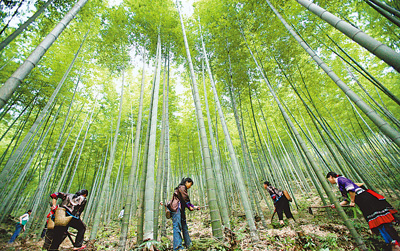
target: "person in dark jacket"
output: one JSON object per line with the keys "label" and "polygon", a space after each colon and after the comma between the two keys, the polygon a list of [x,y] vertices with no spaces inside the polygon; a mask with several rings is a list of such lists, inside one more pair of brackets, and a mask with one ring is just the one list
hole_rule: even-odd
{"label": "person in dark jacket", "polygon": [[278,215],[279,219],[280,225],[284,225],[283,217],[283,213],[285,213],[286,217],[289,219],[293,219],[294,222],[294,218],[291,212],[288,199],[285,197],[283,191],[280,190],[274,187],[267,181],[264,182],[264,187],[269,193],[271,197],[274,202],[275,210]]}
{"label": "person in dark jacket", "polygon": [[86,229],[86,227],[80,218],[80,216],[84,209],[86,204],[86,198],[89,192],[85,189],[83,189],[74,194],[58,192],[51,194],[50,196],[52,199],[52,205],[51,209],[55,210],[57,206],[57,199],[63,199],[59,207],[65,208],[66,212],[66,216],[72,216],[71,221],[65,226],[55,226],[53,232],[53,239],[49,250],[58,250],[59,246],[65,237],[65,233],[69,227],[75,228],[78,232],[76,236],[73,250],[80,250],[85,248],[87,246],[82,246]]}
{"label": "person in dark jacket", "polygon": [[173,251],[184,249],[182,245],[182,238],[181,234],[182,232],[186,248],[190,248],[191,242],[186,221],[185,209],[187,208],[191,211],[200,209],[200,207],[195,206],[191,204],[190,199],[188,195],[188,189],[190,189],[193,184],[193,180],[190,178],[183,178],[180,184],[175,189],[172,200],[168,203],[167,207],[171,212],[173,224]]}
{"label": "person in dark jacket", "polygon": [[[333,172],[329,172],[326,177],[331,184],[337,184],[340,191],[344,199],[340,204],[343,206],[348,204],[352,206],[358,205],[372,232],[383,237],[386,243],[391,244],[393,250],[400,250],[400,238],[397,232],[391,224],[396,221],[392,214],[393,213],[398,212],[393,209],[389,209],[390,204],[385,199],[383,196],[371,190],[360,187],[351,180]],[[350,202],[349,204],[347,193],[350,195]]]}

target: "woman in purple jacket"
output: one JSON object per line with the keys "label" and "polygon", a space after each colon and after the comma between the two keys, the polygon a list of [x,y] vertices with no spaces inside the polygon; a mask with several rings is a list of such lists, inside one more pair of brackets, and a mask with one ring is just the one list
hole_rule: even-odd
{"label": "woman in purple jacket", "polygon": [[[390,205],[383,196],[369,189],[365,189],[357,185],[351,180],[333,172],[329,172],[326,177],[331,184],[337,184],[340,191],[344,199],[340,204],[353,206],[357,205],[362,212],[364,217],[368,223],[369,227],[373,233],[382,235],[386,243],[390,243],[392,246],[392,250],[400,250],[400,238],[397,232],[393,227],[392,224],[395,220],[389,207]],[[349,204],[347,193],[350,195],[350,202]]]}

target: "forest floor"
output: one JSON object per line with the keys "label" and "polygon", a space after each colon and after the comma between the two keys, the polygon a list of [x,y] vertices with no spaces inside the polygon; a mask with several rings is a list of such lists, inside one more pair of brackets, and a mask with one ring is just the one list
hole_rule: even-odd
{"label": "forest floor", "polygon": [[[313,214],[308,213],[308,207],[300,204],[297,210],[292,202],[294,216],[297,222],[292,224],[285,219],[285,226],[280,226],[276,214],[271,225],[270,219],[272,212],[267,207],[263,210],[266,217],[267,227],[263,227],[262,221],[256,216],[256,220],[260,241],[252,244],[244,215],[240,213],[233,213],[231,225],[233,232],[225,231],[225,241],[219,241],[212,238],[209,215],[206,211],[187,212],[187,220],[190,234],[193,244],[189,251],[206,250],[229,250],[233,251],[240,250],[317,250],[321,251],[336,250],[358,250],[351,236],[334,209],[313,209]],[[32,235],[24,238],[21,234],[13,245],[7,243],[15,228],[15,224],[9,221],[0,225],[0,250],[42,250],[43,240],[36,240]],[[381,237],[373,236],[360,212],[349,208],[344,208],[353,221],[357,230],[361,235],[370,250],[391,250]],[[116,250],[119,240],[120,222],[115,220],[99,231],[97,240],[91,250]],[[167,235],[157,242],[153,242],[159,250],[172,250],[172,220],[167,220]],[[136,244],[136,232],[132,230],[128,242],[129,250],[140,250]],[[73,250],[70,241],[66,239],[59,250]],[[304,205],[309,205],[315,198],[303,202]],[[88,230],[85,235],[86,239],[90,236]],[[400,227],[396,226],[396,230],[400,231]],[[358,218],[353,218],[355,212]],[[132,225],[136,226],[135,219]]]}

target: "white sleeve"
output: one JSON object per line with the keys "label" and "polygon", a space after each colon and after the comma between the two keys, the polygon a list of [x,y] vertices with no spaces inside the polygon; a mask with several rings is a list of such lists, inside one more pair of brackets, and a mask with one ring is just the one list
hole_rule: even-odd
{"label": "white sleeve", "polygon": [[348,191],[353,191],[355,188],[353,184],[349,184],[345,186],[345,189]]}

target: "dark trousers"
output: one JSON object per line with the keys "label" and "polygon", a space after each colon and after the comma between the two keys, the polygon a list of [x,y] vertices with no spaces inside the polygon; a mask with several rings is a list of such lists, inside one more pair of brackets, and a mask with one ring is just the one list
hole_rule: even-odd
{"label": "dark trousers", "polygon": [[53,240],[49,250],[58,250],[59,246],[65,238],[64,234],[68,229],[68,227],[71,227],[77,230],[78,230],[78,232],[75,239],[74,247],[81,247],[84,239],[84,235],[86,230],[86,228],[83,222],[79,219],[72,218],[70,222],[67,226],[63,227],[59,226],[56,226],[53,231],[54,231]]}
{"label": "dark trousers", "polygon": [[42,229],[41,238],[44,238],[46,234],[47,228],[47,223],[46,221],[43,231]]}
{"label": "dark trousers", "polygon": [[294,219],[290,209],[289,202],[285,196],[282,196],[275,204],[276,211],[278,215],[279,219],[279,220],[283,220],[283,214],[284,212],[287,218],[292,218]]}
{"label": "dark trousers", "polygon": [[391,243],[391,241],[395,240],[399,242],[400,242],[400,238],[396,230],[392,225],[393,224],[383,224],[378,227],[371,229],[373,233],[377,235],[381,235],[384,239],[386,243]]}

